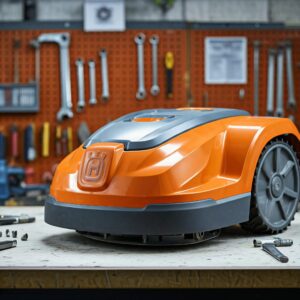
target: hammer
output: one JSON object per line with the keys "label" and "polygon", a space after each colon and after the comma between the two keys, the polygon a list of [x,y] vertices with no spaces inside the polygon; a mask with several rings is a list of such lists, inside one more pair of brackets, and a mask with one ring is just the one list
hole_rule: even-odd
{"label": "hammer", "polygon": [[287,263],[288,261],[288,257],[281,253],[276,247],[281,247],[292,246],[293,244],[293,240],[289,239],[282,239],[277,237],[273,237],[275,238],[271,240],[258,240],[254,239],[253,241],[254,247],[262,247],[262,249],[276,259],[283,263]]}

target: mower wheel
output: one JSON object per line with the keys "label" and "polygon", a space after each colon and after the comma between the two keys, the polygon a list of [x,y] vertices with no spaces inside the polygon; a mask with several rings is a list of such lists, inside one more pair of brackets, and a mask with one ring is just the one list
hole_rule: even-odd
{"label": "mower wheel", "polygon": [[295,213],[298,205],[300,193],[300,174],[298,158],[292,146],[287,142],[281,139],[277,139],[267,144],[258,161],[252,187],[252,194],[249,221],[245,222],[241,224],[242,228],[253,233],[265,233],[274,234],[279,233],[286,229],[294,218]]}

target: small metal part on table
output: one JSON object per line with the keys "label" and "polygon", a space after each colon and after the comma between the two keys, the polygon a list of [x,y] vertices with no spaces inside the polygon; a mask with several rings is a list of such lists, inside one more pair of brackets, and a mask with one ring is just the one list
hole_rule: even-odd
{"label": "small metal part on table", "polygon": [[24,234],[21,238],[22,241],[27,241],[28,239],[28,234],[26,234],[28,233]]}
{"label": "small metal part on table", "polygon": [[10,237],[9,230],[10,229],[6,229],[6,237]]}
{"label": "small metal part on table", "polygon": [[12,231],[12,236],[13,238],[17,238],[17,231],[15,230],[16,231]]}

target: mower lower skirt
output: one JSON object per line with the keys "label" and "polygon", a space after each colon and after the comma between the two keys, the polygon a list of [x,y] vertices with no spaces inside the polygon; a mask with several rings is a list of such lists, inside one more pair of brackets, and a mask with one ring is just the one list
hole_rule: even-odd
{"label": "mower lower skirt", "polygon": [[129,208],[79,205],[60,202],[49,196],[45,204],[45,222],[51,225],[85,232],[130,235],[171,235],[204,232],[219,229],[243,222],[248,221],[249,215],[251,193],[246,193],[216,201],[210,199],[192,202],[165,204],[153,204],[143,208]]}

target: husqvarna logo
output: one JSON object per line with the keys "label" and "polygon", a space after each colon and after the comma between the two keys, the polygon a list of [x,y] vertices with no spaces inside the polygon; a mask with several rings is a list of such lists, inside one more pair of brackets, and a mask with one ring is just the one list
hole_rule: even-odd
{"label": "husqvarna logo", "polygon": [[79,170],[78,179],[78,184],[81,189],[88,190],[101,189],[106,185],[110,169],[111,163],[113,156],[113,152],[109,149],[95,149],[87,149],[85,153]]}
{"label": "husqvarna logo", "polygon": [[105,152],[101,152],[97,151],[98,152],[90,152],[88,155],[88,160],[84,174],[84,179],[87,181],[95,181],[100,179],[103,173],[103,172],[105,165],[105,161],[107,157],[107,155]]}

